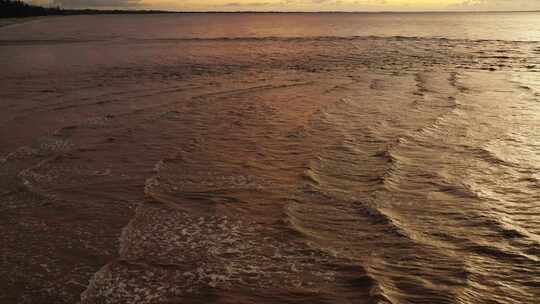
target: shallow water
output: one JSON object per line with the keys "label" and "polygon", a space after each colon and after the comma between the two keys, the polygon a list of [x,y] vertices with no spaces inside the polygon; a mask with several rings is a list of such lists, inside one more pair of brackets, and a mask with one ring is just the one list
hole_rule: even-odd
{"label": "shallow water", "polygon": [[251,15],[85,16],[46,19],[0,28],[0,179],[2,243],[0,285],[9,291],[0,297],[3,303],[149,303],[534,303],[540,294],[540,46],[534,27],[538,14]]}

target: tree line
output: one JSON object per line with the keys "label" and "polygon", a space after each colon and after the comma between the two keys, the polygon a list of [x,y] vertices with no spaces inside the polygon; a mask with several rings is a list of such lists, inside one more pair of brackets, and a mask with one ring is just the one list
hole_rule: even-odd
{"label": "tree line", "polygon": [[33,5],[28,4],[22,1],[16,0],[0,0],[0,17],[26,17],[33,16],[54,15],[59,14],[63,11],[59,8],[47,8],[39,6]]}
{"label": "tree line", "polygon": [[56,15],[73,15],[96,14],[142,14],[171,13],[166,11],[136,10],[105,10],[83,9],[63,9],[59,7],[45,7],[29,4],[19,0],[0,0],[0,18],[25,17]]}

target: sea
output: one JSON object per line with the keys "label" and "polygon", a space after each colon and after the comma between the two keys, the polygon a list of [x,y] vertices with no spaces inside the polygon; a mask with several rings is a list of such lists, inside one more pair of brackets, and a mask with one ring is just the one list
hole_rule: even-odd
{"label": "sea", "polygon": [[0,303],[237,303],[379,303],[482,304],[537,303],[540,298],[540,12],[498,13],[205,13],[44,17],[0,27],[0,259]]}

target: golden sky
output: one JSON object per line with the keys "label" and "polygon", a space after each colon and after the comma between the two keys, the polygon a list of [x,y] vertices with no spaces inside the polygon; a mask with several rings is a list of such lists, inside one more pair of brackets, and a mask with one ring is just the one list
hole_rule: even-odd
{"label": "golden sky", "polygon": [[84,7],[97,8],[134,8],[180,10],[197,11],[240,11],[244,10],[259,11],[412,11],[435,10],[533,10],[540,9],[540,0],[27,0],[34,3],[51,4],[56,6],[78,8]]}

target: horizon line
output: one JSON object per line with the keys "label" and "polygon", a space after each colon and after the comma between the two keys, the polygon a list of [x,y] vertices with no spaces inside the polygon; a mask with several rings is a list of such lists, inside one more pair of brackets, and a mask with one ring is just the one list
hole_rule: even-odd
{"label": "horizon line", "polygon": [[94,8],[73,8],[51,7],[47,8],[56,8],[67,11],[85,11],[108,12],[112,11],[117,12],[124,12],[128,13],[133,12],[162,13],[180,14],[185,13],[219,13],[223,14],[230,13],[234,14],[249,13],[262,14],[266,13],[281,14],[310,14],[331,13],[340,14],[338,13],[349,14],[382,14],[386,13],[399,14],[432,13],[534,13],[540,12],[540,10],[431,10],[409,11],[362,11],[332,11],[328,10],[316,11],[257,11],[249,10],[227,11],[210,10],[204,11],[181,11],[175,10],[143,9],[118,9],[110,8],[112,9]]}

